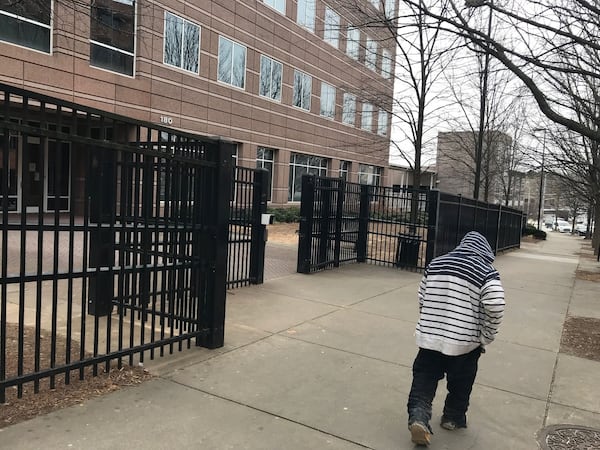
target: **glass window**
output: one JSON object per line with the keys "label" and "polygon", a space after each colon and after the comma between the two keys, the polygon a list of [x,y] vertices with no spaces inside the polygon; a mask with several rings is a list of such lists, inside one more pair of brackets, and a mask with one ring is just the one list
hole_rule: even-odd
{"label": "glass window", "polygon": [[395,0],[385,0],[385,14],[386,18],[393,18],[395,7]]}
{"label": "glass window", "polygon": [[293,105],[310,111],[311,101],[312,81],[312,77],[300,71],[296,70],[294,76]]}
{"label": "glass window", "polygon": [[282,81],[282,77],[283,65],[280,63],[264,55],[261,55],[260,75],[259,94],[262,96],[270,98],[277,101],[281,101]]}
{"label": "glass window", "polygon": [[392,63],[391,52],[387,50],[383,50],[382,54],[381,71],[381,75],[387,79],[390,79],[392,75]]}
{"label": "glass window", "polygon": [[345,181],[348,181],[349,172],[350,172],[351,163],[348,161],[342,161],[344,160],[340,161],[339,176],[341,178]]}
{"label": "glass window", "polygon": [[322,82],[321,87],[321,93],[320,112],[321,116],[333,119],[335,115],[335,105],[336,89],[332,86]]}
{"label": "glass window", "polygon": [[377,9],[379,9],[380,0],[370,0],[370,3]]}
{"label": "glass window", "polygon": [[198,73],[199,69],[200,31],[200,27],[195,24],[168,12],[165,12],[164,35],[164,53],[163,60],[165,64],[171,65],[191,72]]}
{"label": "glass window", "polygon": [[218,80],[236,87],[244,89],[245,85],[246,55],[246,47],[221,36],[219,38],[218,63]]}
{"label": "glass window", "polygon": [[373,106],[369,103],[363,103],[361,119],[361,128],[367,131],[372,132],[372,124]]}
{"label": "glass window", "polygon": [[298,0],[297,11],[297,23],[302,26],[313,32],[314,32],[315,24],[316,0]]}
{"label": "glass window", "polygon": [[379,186],[381,180],[382,168],[376,166],[363,164],[359,164],[359,171],[358,175],[359,183],[368,185]]}
{"label": "glass window", "polygon": [[279,12],[285,15],[286,9],[286,0],[263,0],[265,4],[273,8]]}
{"label": "glass window", "polygon": [[370,69],[374,71],[376,70],[377,60],[377,42],[373,39],[367,37],[366,41],[365,60],[365,66]]}
{"label": "glass window", "polygon": [[388,115],[386,111],[380,110],[379,109],[378,120],[378,134],[382,136],[387,136],[388,126]]}
{"label": "glass window", "polygon": [[133,76],[134,63],[135,29],[135,5],[133,0],[95,0],[91,5],[90,54],[90,65],[126,75]]}
{"label": "glass window", "polygon": [[347,35],[346,54],[350,57],[355,60],[359,60],[360,30],[349,25],[348,28]]}
{"label": "glass window", "polygon": [[50,53],[51,27],[51,20],[52,2],[49,0],[20,0],[16,1],[4,1],[0,2],[0,40],[48,53]]}
{"label": "glass window", "polygon": [[354,126],[356,118],[356,97],[353,95],[348,93],[344,93],[343,99],[343,103],[342,122],[346,124]]}
{"label": "glass window", "polygon": [[273,149],[262,147],[258,147],[257,152],[257,168],[262,168],[266,169],[269,173],[268,180],[267,200],[270,201],[272,200],[272,184],[273,176],[274,158],[275,150]]}
{"label": "glass window", "polygon": [[340,47],[339,46],[340,16],[333,10],[331,8],[327,7],[325,11],[324,30],[324,40],[336,48]]}
{"label": "glass window", "polygon": [[300,201],[301,197],[302,175],[307,174],[311,174],[319,176],[327,176],[327,159],[321,157],[292,153],[290,161],[289,192],[288,197],[288,201]]}

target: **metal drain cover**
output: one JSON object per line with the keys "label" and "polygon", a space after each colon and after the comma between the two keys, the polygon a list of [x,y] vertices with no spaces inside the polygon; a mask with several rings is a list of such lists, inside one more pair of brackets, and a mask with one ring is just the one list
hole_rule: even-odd
{"label": "metal drain cover", "polygon": [[538,432],[538,441],[542,450],[600,450],[600,430],[588,427],[565,424],[548,426]]}

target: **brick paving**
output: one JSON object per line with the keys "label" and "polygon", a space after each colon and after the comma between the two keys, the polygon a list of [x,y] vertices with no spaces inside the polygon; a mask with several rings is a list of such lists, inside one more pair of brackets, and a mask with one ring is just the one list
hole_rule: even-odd
{"label": "brick paving", "polygon": [[267,242],[265,254],[265,266],[264,279],[265,281],[283,277],[289,275],[296,273],[297,261],[297,245],[282,244]]}

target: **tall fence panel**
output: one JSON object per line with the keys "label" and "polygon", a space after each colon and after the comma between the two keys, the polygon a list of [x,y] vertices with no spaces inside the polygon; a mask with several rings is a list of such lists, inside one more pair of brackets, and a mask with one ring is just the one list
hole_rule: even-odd
{"label": "tall fence panel", "polygon": [[522,230],[522,212],[496,204],[491,204],[445,193],[440,193],[435,256],[449,252],[457,245],[465,234],[470,231],[477,231],[486,237],[494,252],[520,247],[520,238]]}
{"label": "tall fence panel", "polygon": [[16,386],[16,396],[22,396],[25,383],[32,383],[35,393],[45,381],[53,387],[58,383],[111,369],[113,361],[119,367],[124,360],[132,364],[134,355],[155,357],[193,343],[211,348],[222,346],[224,330],[232,144],[201,139],[197,137],[3,85],[0,90],[0,190],[2,194],[0,233],[0,404],[6,400],[7,389]]}
{"label": "tall fence panel", "polygon": [[342,246],[342,222],[346,220],[353,224],[351,216],[344,219],[341,207],[343,203],[344,181],[338,178],[317,177],[312,175],[305,175],[302,179],[302,195],[304,200],[301,205],[301,216],[299,232],[298,271],[305,273],[321,270],[325,268],[339,265]]}
{"label": "tall fence panel", "polygon": [[336,267],[345,262],[367,262],[380,265],[393,265],[409,269],[424,269],[427,259],[427,243],[431,236],[429,230],[431,197],[428,191],[372,186],[346,182],[341,179],[304,175],[303,180],[298,260],[298,272],[309,273],[329,267]]}

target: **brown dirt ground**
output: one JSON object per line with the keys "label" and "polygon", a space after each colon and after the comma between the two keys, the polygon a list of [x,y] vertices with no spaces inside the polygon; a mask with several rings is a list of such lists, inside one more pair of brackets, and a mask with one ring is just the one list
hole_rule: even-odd
{"label": "brown dirt ground", "polygon": [[299,223],[277,223],[272,225],[267,226],[268,234],[268,242],[276,243],[281,244],[298,244],[298,237]]}
{"label": "brown dirt ground", "polygon": [[[71,371],[69,385],[65,384],[65,374],[55,376],[55,388],[50,388],[50,379],[41,380],[39,384],[39,393],[34,393],[34,383],[28,383],[23,386],[22,398],[18,398],[17,386],[6,389],[6,402],[0,405],[0,429],[52,411],[79,404],[91,398],[100,396],[126,386],[138,384],[152,377],[147,371],[140,367],[130,367],[126,365],[119,369],[115,366],[109,373],[104,373],[105,365],[98,365],[98,376],[94,377],[92,367],[84,369],[84,380],[79,380],[79,370]],[[17,374],[18,348],[18,328],[16,324],[7,324],[6,374],[7,378],[12,378]],[[31,373],[34,368],[35,342],[35,329],[31,327],[25,327],[23,335],[23,373]],[[41,333],[39,367],[50,367],[50,358],[51,338],[50,333],[45,331]],[[80,348],[78,342],[72,340],[71,345],[72,360],[78,360]],[[66,348],[66,340],[61,336],[57,336],[56,341],[57,348]],[[64,360],[56,360],[56,365],[64,364]]]}
{"label": "brown dirt ground", "polygon": [[579,279],[590,281],[596,281],[594,282],[600,281],[600,272],[594,272],[581,270],[577,270],[576,273],[576,277]]}
{"label": "brown dirt ground", "polygon": [[600,361],[600,319],[569,316],[565,322],[560,347],[560,351],[567,354],[596,361]]}

